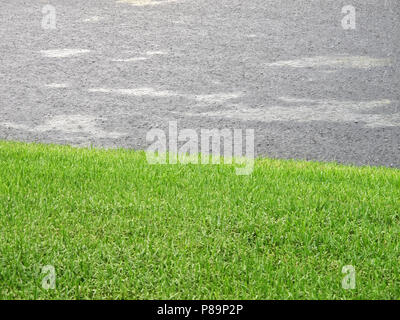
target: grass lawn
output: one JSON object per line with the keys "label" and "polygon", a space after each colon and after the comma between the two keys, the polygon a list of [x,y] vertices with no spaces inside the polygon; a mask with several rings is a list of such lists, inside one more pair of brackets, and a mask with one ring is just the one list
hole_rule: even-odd
{"label": "grass lawn", "polygon": [[[320,163],[258,159],[252,176],[236,176],[234,166],[190,165],[148,165],[144,153],[125,150],[80,149],[70,147],[0,142],[0,299],[30,298],[73,299],[289,299],[297,298],[322,299],[400,298],[400,170],[384,168],[354,167]],[[41,267],[52,264],[56,271],[56,290],[43,290]],[[356,290],[342,289],[342,268],[352,264],[356,270]]]}

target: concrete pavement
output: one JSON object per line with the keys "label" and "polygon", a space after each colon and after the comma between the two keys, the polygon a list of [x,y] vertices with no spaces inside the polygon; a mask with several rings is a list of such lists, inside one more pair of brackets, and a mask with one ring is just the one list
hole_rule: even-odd
{"label": "concrete pavement", "polygon": [[[200,0],[153,1],[141,0],[63,0],[41,1],[3,0],[0,5],[0,49],[2,62],[0,66],[0,139],[142,149],[146,148],[146,133],[152,128],[168,128],[168,121],[178,120],[179,128],[255,128],[256,154],[271,157],[331,161],[350,164],[400,167],[400,3],[394,0],[330,1]],[[341,23],[343,16],[342,7],[349,4],[356,8],[356,30],[343,30]],[[48,4],[56,10],[56,29],[43,29],[43,7]]]}

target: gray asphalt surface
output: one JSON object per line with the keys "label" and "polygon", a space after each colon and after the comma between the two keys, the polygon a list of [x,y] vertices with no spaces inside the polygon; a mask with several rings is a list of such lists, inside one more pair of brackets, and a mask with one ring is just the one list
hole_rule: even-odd
{"label": "gray asphalt surface", "polygon": [[[0,56],[0,139],[143,149],[147,148],[146,133],[152,128],[167,129],[169,121],[177,120],[179,129],[192,128],[255,128],[256,154],[270,157],[330,161],[350,164],[400,167],[400,2],[375,0],[268,1],[264,0],[179,0],[175,1],[103,0],[62,0],[40,1],[2,0],[0,4]],[[357,9],[356,30],[342,30],[342,6],[350,4]],[[57,16],[57,29],[44,31],[41,24],[43,17],[42,9],[47,3],[55,7]]]}

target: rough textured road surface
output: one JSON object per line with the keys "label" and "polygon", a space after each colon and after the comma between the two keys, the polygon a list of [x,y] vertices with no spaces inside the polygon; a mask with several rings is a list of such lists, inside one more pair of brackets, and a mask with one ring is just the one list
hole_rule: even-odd
{"label": "rough textured road surface", "polygon": [[[53,0],[45,1],[1,0],[0,5],[0,80],[0,139],[108,147],[147,148],[146,133],[152,128],[167,129],[169,121],[178,121],[179,129],[222,128],[254,129],[256,154],[264,156],[338,162],[349,164],[400,167],[400,2],[396,0],[312,0],[174,0]],[[356,30],[344,30],[342,26],[342,7],[350,4],[356,8]],[[52,7],[55,11],[56,29],[49,29],[52,21]]]}

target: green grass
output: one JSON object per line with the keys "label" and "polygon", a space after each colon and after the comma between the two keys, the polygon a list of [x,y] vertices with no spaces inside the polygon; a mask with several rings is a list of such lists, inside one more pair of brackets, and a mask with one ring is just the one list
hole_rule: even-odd
{"label": "green grass", "polygon": [[[400,295],[400,170],[386,168],[354,167],[317,163],[258,159],[252,176],[236,176],[234,166],[190,165],[148,165],[144,153],[124,150],[77,149],[70,147],[0,142],[0,299],[277,299],[398,299]],[[40,272],[43,265],[54,265],[57,273],[56,290],[43,290],[41,283],[44,276]],[[340,272],[345,264],[356,267],[356,290],[344,290],[340,284],[344,275]]]}

